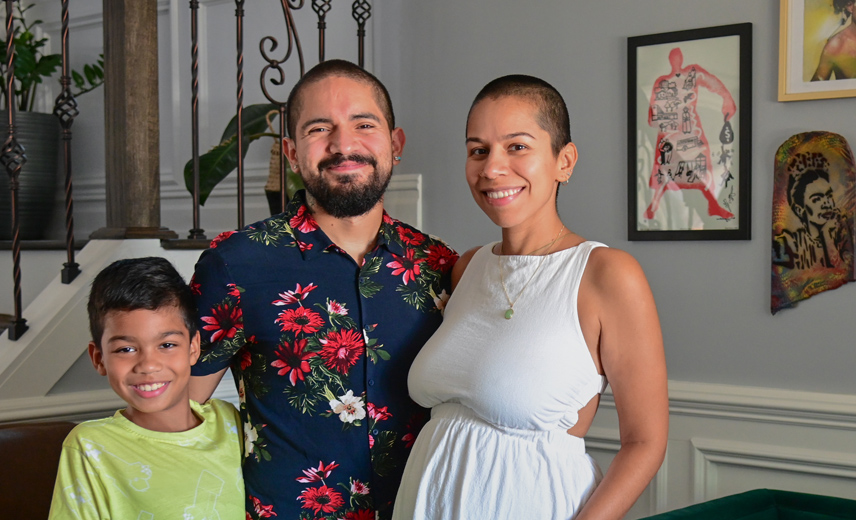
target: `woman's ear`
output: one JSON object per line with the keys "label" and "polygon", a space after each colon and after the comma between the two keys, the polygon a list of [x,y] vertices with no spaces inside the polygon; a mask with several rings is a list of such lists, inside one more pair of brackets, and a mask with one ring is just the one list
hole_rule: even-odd
{"label": "woman's ear", "polygon": [[560,151],[557,158],[558,164],[558,168],[560,172],[558,180],[560,182],[564,182],[568,180],[572,174],[578,158],[578,152],[574,143],[567,143]]}

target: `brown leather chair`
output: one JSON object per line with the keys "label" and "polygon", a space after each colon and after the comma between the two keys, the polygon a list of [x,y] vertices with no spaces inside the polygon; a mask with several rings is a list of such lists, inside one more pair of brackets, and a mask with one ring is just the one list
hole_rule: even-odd
{"label": "brown leather chair", "polygon": [[16,423],[0,425],[0,516],[7,518],[47,519],[63,441],[75,424],[71,422],[42,422],[40,423]]}

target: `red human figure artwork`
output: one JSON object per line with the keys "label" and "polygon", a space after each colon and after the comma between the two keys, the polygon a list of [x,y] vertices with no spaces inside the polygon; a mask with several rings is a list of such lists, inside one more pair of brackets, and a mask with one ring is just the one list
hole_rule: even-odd
{"label": "red human figure artwork", "polygon": [[[653,219],[665,190],[679,190],[696,189],[701,191],[708,204],[707,212],[711,216],[732,220],[734,214],[719,203],[716,194],[718,190],[711,159],[710,144],[705,134],[697,108],[699,89],[703,88],[722,98],[722,111],[724,126],[720,136],[723,157],[729,157],[731,152],[726,146],[732,142],[734,137],[729,121],[735,114],[737,107],[727,87],[715,76],[697,64],[683,66],[683,55],[680,48],[674,48],[669,52],[670,72],[656,79],[651,94],[648,112],[648,125],[657,129],[657,153],[648,185],[656,191],[644,215],[646,219]],[[734,180],[726,169],[721,184],[722,188]]]}

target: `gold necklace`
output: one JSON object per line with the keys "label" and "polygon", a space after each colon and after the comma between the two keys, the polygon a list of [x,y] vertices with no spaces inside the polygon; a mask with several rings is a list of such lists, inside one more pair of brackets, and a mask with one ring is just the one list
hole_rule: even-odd
{"label": "gold necklace", "polygon": [[535,270],[516,297],[512,300],[509,295],[504,281],[501,258],[502,254],[502,241],[500,244],[500,254],[497,256],[498,260],[499,274],[502,288],[509,306],[504,315],[505,319],[509,320],[513,317],[514,313],[513,307],[516,302],[525,291],[530,283],[538,272],[543,264],[552,247],[562,234],[565,228],[563,224],[556,236],[550,243],[535,250],[533,252],[538,251],[547,247],[547,252],[542,256]]}

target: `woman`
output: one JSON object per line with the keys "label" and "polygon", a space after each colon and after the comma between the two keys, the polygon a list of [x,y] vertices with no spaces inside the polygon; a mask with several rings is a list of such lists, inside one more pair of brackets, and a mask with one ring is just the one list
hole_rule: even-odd
{"label": "woman", "polygon": [[[575,145],[571,143],[567,109],[559,93],[545,81],[527,76],[507,76],[490,82],[477,96],[468,115],[466,177],[477,204],[502,230],[502,241],[466,252],[453,270],[454,292],[445,309],[444,323],[415,359],[409,374],[409,394],[421,405],[432,408],[432,418],[422,430],[412,450],[396,502],[394,519],[469,519],[482,518],[619,519],[628,511],[661,465],[667,441],[668,405],[665,362],[659,323],[651,291],[637,262],[629,254],[584,240],[561,221],[555,203],[559,184],[568,181],[578,157]],[[607,379],[612,387],[620,423],[621,447],[604,478],[585,450],[583,438],[591,424]]]}

